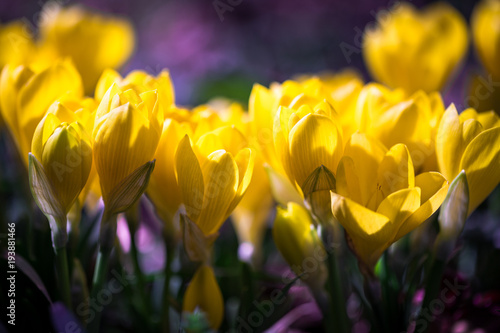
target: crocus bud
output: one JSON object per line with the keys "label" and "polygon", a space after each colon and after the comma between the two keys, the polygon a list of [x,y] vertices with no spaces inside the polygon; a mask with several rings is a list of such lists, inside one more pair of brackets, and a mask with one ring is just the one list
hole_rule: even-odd
{"label": "crocus bud", "polygon": [[89,137],[82,127],[78,122],[69,123],[61,123],[58,117],[49,113],[39,124],[34,135],[32,145],[32,151],[29,155],[29,161],[30,185],[36,202],[44,214],[49,218],[53,234],[61,235],[62,239],[54,240],[56,248],[65,245],[66,225],[66,216],[71,207],[86,184],[92,165],[92,151]]}
{"label": "crocus bud", "polygon": [[[122,91],[113,83],[103,98],[97,110],[93,134],[94,140],[94,158],[97,172],[99,176],[104,204],[110,209],[110,203],[120,201],[116,197],[124,194],[117,189],[130,189],[131,181],[144,183],[134,183],[133,188],[144,191],[153,167],[152,160],[161,135],[161,128],[163,121],[163,115],[158,111],[157,96],[156,91],[148,91],[139,95],[133,90]],[[127,208],[122,205],[113,208],[120,210],[111,213],[117,213]],[[141,193],[134,193],[131,197],[139,197]],[[139,170],[144,171],[130,177]]]}
{"label": "crocus bud", "polygon": [[272,232],[274,241],[279,251],[296,274],[312,288],[322,288],[326,280],[326,269],[323,262],[326,258],[326,252],[320,239],[315,229],[314,229],[312,220],[307,210],[298,204],[294,203],[289,203],[286,210],[282,208],[278,207],[277,212]]}
{"label": "crocus bud", "polygon": [[187,288],[184,297],[183,308],[183,312],[194,312],[196,309],[202,311],[206,316],[212,328],[216,330],[220,327],[224,314],[224,305],[222,295],[218,285],[212,268],[207,265],[202,265],[196,272],[193,278]]}
{"label": "crocus bud", "polygon": [[32,152],[34,156],[43,166],[45,173],[51,184],[57,200],[60,204],[63,212],[66,216],[72,205],[85,185],[90,172],[92,161],[92,150],[89,136],[78,122],[69,123],[61,123],[58,117],[52,114],[48,114],[38,126],[33,138],[32,147]]}
{"label": "crocus bud", "polygon": [[335,191],[336,185],[335,175],[323,165],[321,165],[312,172],[305,181],[303,187],[303,192],[305,200],[311,211],[319,220],[323,224],[333,224],[333,217],[330,206],[331,197],[330,195],[330,191]]}
{"label": "crocus bud", "polygon": [[435,256],[442,260],[446,261],[453,252],[456,242],[464,227],[468,215],[469,197],[469,191],[467,179],[465,171],[463,169],[449,186],[447,195],[441,207],[440,213],[438,218],[440,229],[435,245]]}

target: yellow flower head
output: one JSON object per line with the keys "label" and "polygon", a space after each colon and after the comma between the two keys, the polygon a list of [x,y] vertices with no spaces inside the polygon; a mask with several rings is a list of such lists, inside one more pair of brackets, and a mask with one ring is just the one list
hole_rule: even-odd
{"label": "yellow flower head", "polygon": [[[245,246],[251,245],[253,248],[250,256],[242,259],[251,259],[254,263],[258,263],[260,254],[261,244],[270,211],[272,209],[273,203],[268,177],[263,164],[263,159],[259,150],[258,143],[251,130],[251,123],[248,115],[240,104],[222,99],[217,99],[209,102],[207,106],[195,108],[193,119],[199,117],[198,126],[196,132],[200,132],[203,127],[217,126],[222,127],[231,124],[243,134],[248,142],[249,147],[254,148],[255,160],[252,179],[246,192],[241,200],[232,213],[231,218],[240,243],[246,243]],[[217,117],[210,116],[211,111],[217,115]],[[224,125],[217,125],[220,123]]]}
{"label": "yellow flower head", "polygon": [[163,122],[163,115],[159,110],[157,101],[158,99],[156,91],[149,91],[139,94],[132,90],[121,91],[114,83],[105,94],[97,110],[93,133],[94,145],[94,158],[97,172],[100,178],[101,188],[104,202],[107,203],[109,194],[117,185],[139,167],[152,160],[160,139]]}
{"label": "yellow flower head", "polygon": [[117,68],[124,64],[131,54],[135,43],[134,32],[130,23],[126,20],[114,17],[107,17],[87,10],[80,6],[72,6],[65,8],[53,4],[45,7],[42,15],[43,19],[40,24],[40,53],[36,61],[49,63],[55,59],[69,56],[82,76],[86,93],[91,95],[102,72],[107,68]]}
{"label": "yellow flower head", "polygon": [[0,68],[7,64],[14,66],[27,64],[32,57],[35,49],[35,45],[33,41],[33,37],[29,26],[21,20],[19,20],[4,25],[0,24],[0,51]]}
{"label": "yellow flower head", "polygon": [[44,171],[52,187],[53,192],[62,209],[62,213],[67,214],[85,185],[89,176],[92,164],[92,151],[90,137],[79,122],[73,122],[69,123],[65,122],[52,113],[48,113],[43,119],[38,126],[33,137],[32,146],[32,152],[38,161],[43,165]]}
{"label": "yellow flower head", "polygon": [[[313,227],[312,219],[307,210],[298,204],[294,203],[289,203],[286,209],[278,207],[277,212],[272,231],[274,241],[280,253],[285,259],[294,272],[313,288],[323,288],[327,276],[326,269],[323,261],[326,259],[326,252],[320,239],[316,231]],[[304,272],[304,266],[309,265],[311,260],[316,262],[317,268],[311,272]]]}
{"label": "yellow flower head", "polygon": [[[175,157],[178,145],[186,134],[195,141],[207,133],[222,127],[234,124],[235,128],[243,130],[248,125],[243,122],[244,114],[243,110],[239,104],[235,103],[216,109],[210,105],[202,105],[195,108],[191,111],[174,107],[171,107],[169,111],[166,115],[162,133],[158,147],[155,155],[156,163],[155,171],[151,176],[150,183],[148,187],[148,194],[157,207],[159,215],[166,221],[171,221],[178,209],[182,201],[180,194],[180,189],[177,183],[175,172]],[[247,139],[240,143],[247,146]]]}
{"label": "yellow flower head", "polygon": [[249,186],[253,171],[255,156],[251,148],[247,148],[247,142],[242,133],[232,126],[226,126],[205,134],[200,137],[193,146],[187,134],[179,143],[175,158],[176,173],[182,201],[185,207],[186,213],[190,220],[197,224],[206,237],[216,232],[238,204]]}
{"label": "yellow flower head", "polygon": [[[69,95],[64,95],[56,101],[48,108],[47,113],[51,113],[57,117],[63,122],[71,123],[73,122],[77,122],[85,129],[86,133],[92,133],[93,130],[97,105],[93,98],[87,98],[79,99]],[[97,199],[101,197],[99,181],[95,167],[94,162],[86,185],[79,197],[80,204],[83,204],[86,200],[89,193],[92,192],[94,198]]]}
{"label": "yellow flower head", "polygon": [[493,111],[478,113],[472,109],[465,110],[459,116],[453,103],[447,109],[440,122],[436,139],[436,153],[440,172],[451,182],[459,174],[461,170],[465,170],[469,189],[469,207],[468,214],[470,215],[485,198],[490,194],[500,181],[500,119]]}
{"label": "yellow flower head", "polygon": [[27,163],[33,135],[38,124],[43,118],[51,104],[56,100],[66,95],[79,99],[83,91],[80,76],[70,61],[57,61],[53,65],[38,73],[34,73],[30,68],[23,66],[16,66],[7,65],[3,68],[0,80],[0,105],[3,118],[10,131],[23,160]]}
{"label": "yellow flower head", "polygon": [[352,120],[354,115],[355,104],[363,83],[361,77],[356,73],[350,70],[332,74],[326,74],[317,77],[305,76],[299,77],[298,81],[288,80],[281,84],[272,83],[269,89],[257,84],[253,87],[249,101],[249,113],[251,121],[251,133],[255,138],[257,146],[262,153],[264,160],[275,170],[280,173],[284,173],[280,159],[273,144],[273,130],[278,110],[280,106],[290,107],[295,98],[302,94],[301,104],[305,103],[313,108],[319,103],[326,100],[333,108],[339,111],[338,120],[346,134],[349,135],[356,130]]}
{"label": "yellow flower head", "polygon": [[490,73],[496,78],[500,78],[500,66],[497,61],[500,57],[500,1],[492,0],[484,0],[476,6],[471,21],[474,43],[482,63],[489,73]]}
{"label": "yellow flower head", "polygon": [[427,94],[422,91],[418,91],[410,96],[405,96],[404,91],[400,89],[391,90],[380,84],[370,83],[365,86],[359,96],[356,112],[356,121],[359,125],[359,131],[379,140],[388,148],[398,143],[403,143],[408,147],[417,173],[421,170],[436,170],[434,146],[434,140],[440,118],[444,112],[444,104],[438,92]]}
{"label": "yellow flower head", "polygon": [[366,63],[372,75],[376,80],[393,88],[401,87],[408,94],[421,90],[428,92],[438,91],[442,89],[450,75],[467,51],[468,37],[466,22],[459,12],[449,5],[442,3],[434,4],[420,11],[416,10],[412,5],[405,3],[399,3],[386,15],[378,17],[377,26],[373,29],[366,28],[363,44],[363,55]]}
{"label": "yellow flower head", "polygon": [[284,169],[289,179],[299,190],[303,189],[305,180],[319,167],[323,165],[334,174],[343,152],[342,130],[339,124],[338,114],[325,100],[318,103],[314,99],[311,108],[311,100],[303,94],[298,96],[290,103],[289,107],[280,107],[274,126],[274,138],[275,148]]}
{"label": "yellow flower head", "polygon": [[131,72],[125,77],[123,77],[113,69],[106,69],[97,83],[95,94],[96,100],[100,101],[113,83],[116,83],[121,90],[124,91],[131,89],[140,94],[152,90],[157,90],[159,105],[166,117],[169,109],[175,102],[174,88],[168,70],[163,70],[155,77],[143,71],[137,70]]}
{"label": "yellow flower head", "polygon": [[388,150],[378,141],[365,134],[354,134],[345,146],[345,155],[340,162],[337,171],[336,185],[337,193],[331,192],[331,202],[333,215],[345,228],[352,241],[352,246],[361,261],[366,264],[369,268],[373,268],[380,255],[394,242],[417,227],[435,212],[440,206],[446,195],[448,184],[445,178],[436,172],[428,172],[415,176],[413,164],[407,147],[400,143]]}
{"label": "yellow flower head", "polygon": [[190,313],[197,310],[202,311],[206,316],[212,329],[217,330],[220,326],[224,317],[224,303],[221,291],[217,282],[212,268],[207,265],[202,265],[196,272],[188,286],[185,293],[183,303],[182,311]]}

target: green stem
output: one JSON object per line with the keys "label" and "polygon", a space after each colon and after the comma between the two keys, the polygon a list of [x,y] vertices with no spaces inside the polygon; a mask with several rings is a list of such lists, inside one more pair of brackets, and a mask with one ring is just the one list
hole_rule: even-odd
{"label": "green stem", "polygon": [[[431,266],[426,284],[424,300],[423,300],[419,317],[418,316],[417,322],[422,319],[422,320],[427,321],[427,319],[423,315],[424,311],[427,311],[431,302],[437,298],[440,290],[441,286],[442,277],[444,272],[446,262],[433,256]],[[425,333],[430,325],[427,325],[425,330],[423,332]]]}
{"label": "green stem", "polygon": [[137,244],[135,239],[135,235],[138,228],[139,220],[139,212],[138,208],[139,204],[137,201],[126,213],[126,216],[130,232],[131,242],[131,256],[134,268],[134,271],[137,277],[137,285],[138,293],[140,297],[142,304],[141,314],[146,316],[145,319],[151,312],[151,304],[147,293],[145,292],[146,288],[146,280],[142,270],[140,266],[139,257],[139,252],[137,248]]}
{"label": "green stem", "polygon": [[376,278],[368,273],[364,273],[364,288],[365,294],[372,308],[374,315],[374,331],[381,332],[388,332],[388,328],[386,327],[385,318],[382,308],[383,307],[382,298],[382,291],[380,281]]}
{"label": "green stem", "polygon": [[330,306],[331,304],[330,314],[332,319],[335,324],[336,332],[350,332],[348,325],[347,318],[346,307],[346,303],[344,299],[344,295],[341,282],[337,259],[335,254],[332,250],[328,255],[327,261],[328,273],[328,282],[330,294]]}
{"label": "green stem", "polygon": [[171,269],[171,265],[174,258],[174,250],[175,246],[169,237],[165,237],[165,248],[166,252],[165,254],[166,258],[165,267],[165,275],[163,291],[162,304],[162,333],[170,333],[170,316],[169,312],[170,302],[170,279],[172,274]]}
{"label": "green stem", "polygon": [[[102,291],[108,269],[109,258],[113,247],[116,234],[116,215],[114,214],[110,215],[105,208],[101,221],[101,226],[99,238],[99,249],[95,266],[90,300],[98,300],[98,294]],[[103,306],[101,305],[95,313],[95,317],[89,324],[88,328],[90,333],[98,333],[99,331],[101,316],[102,316]]]}
{"label": "green stem", "polygon": [[61,297],[64,303],[69,310],[72,310],[70,285],[67,255],[66,247],[62,247],[55,250],[56,267],[57,277],[60,289]]}
{"label": "green stem", "polygon": [[[97,300],[98,294],[103,290],[103,286],[105,281],[111,251],[112,250],[100,247],[97,257],[93,279],[90,300]],[[89,332],[94,333],[99,332],[100,322],[103,309],[102,307],[95,312],[95,316],[93,320],[88,324]]]}
{"label": "green stem", "polygon": [[384,325],[394,332],[398,330],[398,326],[401,318],[397,301],[399,286],[397,286],[398,282],[393,273],[390,269],[388,262],[388,256],[386,250],[381,257],[381,267],[380,271],[379,276],[381,283],[382,298],[384,321]]}
{"label": "green stem", "polygon": [[311,290],[315,299],[315,300],[323,315],[323,323],[325,327],[325,332],[335,332],[336,328],[335,321],[331,315],[330,308],[330,301],[329,296],[325,295],[324,291],[318,290]]}

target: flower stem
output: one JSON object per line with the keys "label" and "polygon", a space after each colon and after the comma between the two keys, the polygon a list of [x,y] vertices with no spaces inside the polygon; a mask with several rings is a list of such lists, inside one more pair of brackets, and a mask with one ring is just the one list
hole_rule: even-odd
{"label": "flower stem", "polygon": [[61,297],[68,310],[72,310],[71,294],[70,285],[67,255],[66,247],[62,247],[55,250],[56,268],[58,282],[60,286]]}
{"label": "flower stem", "polygon": [[[102,291],[106,275],[108,268],[109,258],[111,251],[106,249],[100,248],[97,257],[93,278],[91,294],[90,299],[93,300],[97,299],[98,294]],[[89,332],[94,333],[99,332],[100,321],[103,309],[100,311],[96,311],[94,319],[89,324]]]}
{"label": "flower stem", "polygon": [[[441,287],[441,283],[443,274],[445,267],[446,262],[433,256],[431,266],[426,284],[424,300],[423,300],[420,313],[417,322],[420,320],[429,321],[423,315],[424,311],[427,311],[431,302],[436,299],[438,294]],[[427,328],[431,325],[427,325],[425,330],[423,332],[427,332]]]}
{"label": "flower stem", "polygon": [[171,269],[171,265],[174,258],[174,252],[175,246],[169,237],[165,237],[165,254],[166,258],[165,265],[165,275],[163,291],[162,306],[162,333],[170,333],[170,316],[169,312],[170,304],[170,279],[172,274]]}
{"label": "flower stem", "polygon": [[330,302],[331,308],[330,314],[333,319],[335,326],[337,332],[345,333],[350,332],[348,326],[346,309],[346,305],[344,299],[344,294],[342,288],[339,271],[338,264],[335,252],[329,251],[327,259],[328,275],[328,281],[330,296]]}
{"label": "flower stem", "polygon": [[[101,219],[101,224],[100,237],[99,239],[100,243],[94,271],[90,300],[96,300],[99,293],[102,291],[108,269],[109,258],[112,250],[116,233],[116,215],[108,215],[106,208]],[[89,324],[88,328],[90,333],[98,333],[99,331],[101,316],[104,309],[101,307],[100,311],[96,311],[94,319]]]}
{"label": "flower stem", "polygon": [[126,212],[126,216],[130,232],[131,242],[131,252],[130,252],[134,268],[134,271],[137,277],[137,285],[138,293],[142,302],[142,306],[141,313],[146,315],[150,313],[151,309],[150,302],[148,295],[146,292],[146,280],[142,270],[140,266],[139,257],[139,253],[136,242],[135,237],[138,227],[140,219],[139,220],[138,202]]}

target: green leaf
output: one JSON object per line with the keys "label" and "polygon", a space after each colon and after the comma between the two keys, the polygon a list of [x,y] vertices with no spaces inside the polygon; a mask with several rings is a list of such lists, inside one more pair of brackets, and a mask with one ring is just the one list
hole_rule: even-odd
{"label": "green leaf", "polygon": [[36,203],[40,209],[47,217],[51,221],[55,220],[56,224],[51,223],[51,229],[55,232],[54,228],[66,230],[66,215],[55,193],[51,184],[45,173],[44,167],[36,158],[32,153],[29,153],[29,178],[30,188]]}
{"label": "green leaf", "polygon": [[206,237],[201,230],[196,223],[195,223],[184,214],[180,214],[180,220],[182,229],[183,241],[184,247],[191,261],[200,262],[206,263],[210,258],[209,253],[209,247],[218,236],[217,232]]}
{"label": "green leaf", "polygon": [[469,191],[467,179],[465,171],[463,169],[456,178],[452,182],[449,187],[447,195],[441,207],[440,213],[438,218],[440,229],[435,245],[435,253],[436,257],[444,261],[446,261],[453,251],[457,240],[463,229],[468,215],[469,197]]}
{"label": "green leaf", "polygon": [[155,160],[146,163],[135,170],[118,184],[111,192],[109,196],[109,201],[106,208],[109,215],[117,214],[127,210],[139,199],[146,189],[148,185],[151,173],[153,172],[155,165]]}

